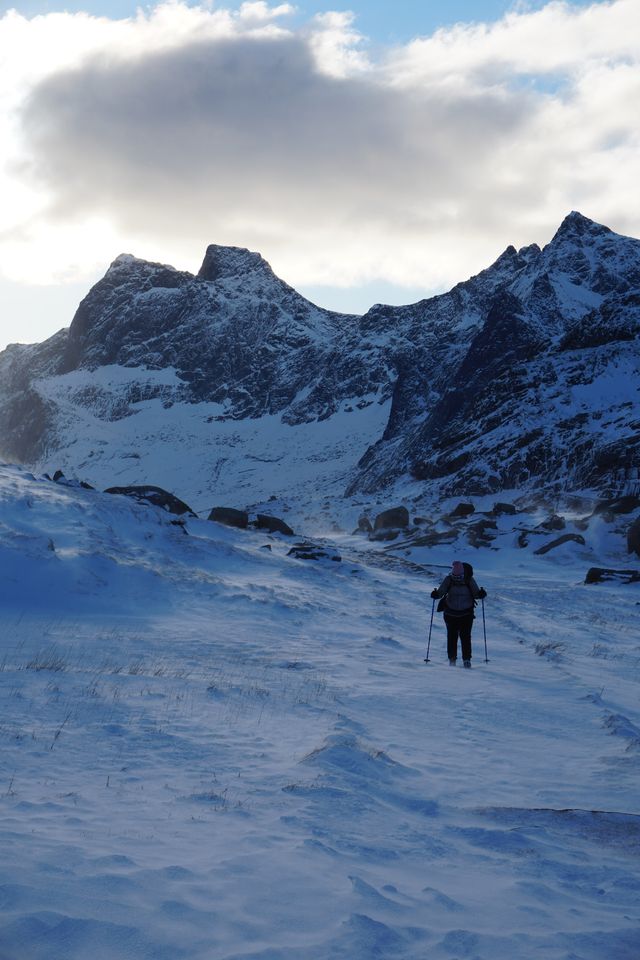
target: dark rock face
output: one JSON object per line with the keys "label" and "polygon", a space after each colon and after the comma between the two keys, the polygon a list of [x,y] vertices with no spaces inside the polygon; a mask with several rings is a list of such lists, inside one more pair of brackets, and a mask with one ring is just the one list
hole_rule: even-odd
{"label": "dark rock face", "polygon": [[223,507],[214,507],[208,516],[208,520],[217,522],[229,526],[241,529],[245,529],[248,527],[249,517],[247,513],[238,509]]}
{"label": "dark rock face", "polygon": [[[640,242],[616,234],[576,213],[567,217],[548,247],[506,252],[492,269],[503,268],[502,282],[486,293],[480,323],[466,332],[434,329],[433,358],[445,338],[454,343],[441,367],[445,377],[430,373],[425,415],[406,418],[396,410],[397,430],[391,421],[383,439],[364,455],[349,492],[373,492],[403,469],[441,495],[478,495],[537,484],[547,489],[587,488],[619,489],[636,477],[640,458],[640,410],[619,392],[603,402],[603,407],[574,403],[573,394],[623,370],[637,369],[640,322]],[[413,369],[423,360],[411,359]],[[434,313],[439,298],[430,303]],[[403,374],[410,381],[411,369]]]}
{"label": "dark rock face", "polygon": [[106,489],[105,493],[128,496],[140,502],[153,505],[173,514],[180,516],[188,515],[193,517],[197,516],[185,502],[159,487],[148,485],[132,486],[113,487]]}

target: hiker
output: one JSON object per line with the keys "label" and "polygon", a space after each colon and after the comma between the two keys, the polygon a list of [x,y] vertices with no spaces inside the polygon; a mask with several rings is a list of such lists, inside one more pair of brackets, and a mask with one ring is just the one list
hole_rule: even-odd
{"label": "hiker", "polygon": [[474,616],[475,600],[486,598],[486,591],[478,586],[473,576],[473,569],[470,564],[455,560],[450,574],[445,577],[439,588],[432,590],[431,597],[442,601],[437,610],[442,610],[447,630],[447,652],[450,666],[455,666],[457,660],[458,638],[460,638],[464,668],[470,668],[472,655],[471,635]]}

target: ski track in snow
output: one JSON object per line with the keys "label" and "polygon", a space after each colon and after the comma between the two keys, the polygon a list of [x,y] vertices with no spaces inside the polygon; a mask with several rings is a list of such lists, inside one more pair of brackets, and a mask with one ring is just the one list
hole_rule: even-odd
{"label": "ski track in snow", "polygon": [[432,589],[449,557],[448,547],[420,570],[399,561],[386,565],[343,542],[343,563],[306,563],[286,557],[287,539],[233,531],[200,520],[188,523],[189,538],[157,511],[118,497],[39,484],[7,469],[1,472],[2,652],[0,663],[0,832],[0,959],[5,960],[215,960],[369,960],[376,957],[406,960],[636,960],[640,954],[638,768],[640,754],[638,585],[584,587],[582,568],[547,562],[516,569],[508,550],[483,573],[483,553],[473,553],[478,580],[485,585],[489,663],[485,663],[481,615],[474,627],[474,669],[448,667],[441,618],[434,619],[429,665],[424,663]]}

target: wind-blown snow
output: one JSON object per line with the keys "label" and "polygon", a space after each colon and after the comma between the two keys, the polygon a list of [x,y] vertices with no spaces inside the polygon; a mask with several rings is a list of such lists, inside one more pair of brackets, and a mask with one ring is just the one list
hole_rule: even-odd
{"label": "wind-blown snow", "polygon": [[481,615],[474,629],[474,666],[471,672],[446,666],[442,623],[434,622],[429,665],[424,662],[433,588],[451,559],[449,548],[419,554],[420,566],[362,548],[350,537],[339,542],[343,562],[304,563],[287,556],[290,541],[191,519],[184,528],[162,511],[119,497],[37,481],[17,468],[0,467],[0,560],[2,572],[1,769],[0,956],[30,960],[231,960],[426,959],[636,960],[640,951],[638,778],[640,645],[637,633],[638,585],[585,586],[582,554],[540,558],[508,548],[475,556],[476,577],[490,592],[485,607],[489,660],[486,664]]}

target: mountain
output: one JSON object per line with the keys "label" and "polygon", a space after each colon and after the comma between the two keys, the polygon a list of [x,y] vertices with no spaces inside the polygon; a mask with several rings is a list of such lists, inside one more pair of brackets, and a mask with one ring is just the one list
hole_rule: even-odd
{"label": "mountain", "polygon": [[541,250],[535,245],[517,253],[512,247],[502,257],[508,278],[484,304],[483,321],[464,342],[456,357],[450,350],[435,390],[427,377],[421,378],[416,361],[399,374],[392,398],[397,417],[391,417],[383,438],[365,454],[350,490],[375,490],[408,470],[416,478],[453,493],[480,494],[492,491],[540,486],[557,491],[588,488],[616,489],[637,481],[640,462],[640,415],[637,386],[640,321],[640,241],[620,236],[574,212],[567,217],[548,246]]}
{"label": "mountain", "polygon": [[0,355],[0,432],[3,457],[40,469],[61,468],[97,484],[158,483],[195,502],[257,503],[274,496],[308,502],[346,494],[357,499],[482,494],[517,488],[559,492],[587,489],[618,492],[637,482],[640,445],[637,378],[640,322],[640,241],[621,236],[575,212],[567,216],[548,246],[509,247],[492,266],[441,295],[404,307],[375,306],[362,316],[339,314],[316,307],[277,277],[261,255],[237,248],[210,246],[197,276],[125,255],[118,257],[80,305],[71,325],[40,345],[12,345]]}

